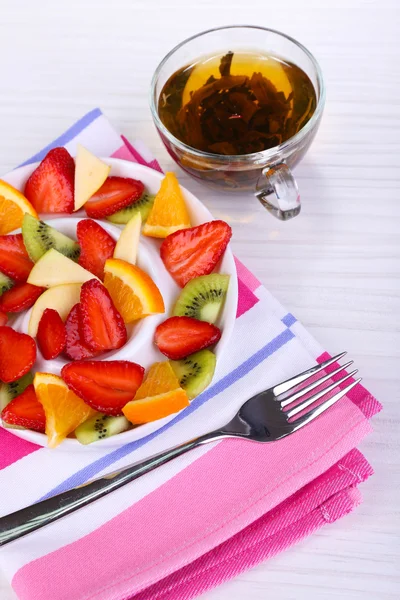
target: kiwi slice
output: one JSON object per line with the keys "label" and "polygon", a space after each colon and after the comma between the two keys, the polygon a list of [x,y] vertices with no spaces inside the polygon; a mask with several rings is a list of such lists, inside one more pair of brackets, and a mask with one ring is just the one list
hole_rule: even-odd
{"label": "kiwi slice", "polygon": [[75,435],[80,443],[86,445],[109,437],[120,433],[128,429],[132,424],[123,416],[114,417],[100,413],[99,412],[78,427],[75,431]]}
{"label": "kiwi slice", "polygon": [[0,296],[5,292],[10,289],[13,285],[13,281],[11,279],[1,272],[0,273]]}
{"label": "kiwi slice", "polygon": [[195,278],[188,282],[181,292],[173,310],[173,316],[187,316],[211,323],[215,323],[218,317],[225,298],[229,283],[229,275],[214,274],[210,274]]}
{"label": "kiwi slice", "polygon": [[22,229],[23,240],[27,251],[32,261],[37,262],[49,249],[53,248],[70,259],[77,261],[80,254],[80,248],[78,243],[45,223],[26,213],[23,218]]}
{"label": "kiwi slice", "polygon": [[118,224],[126,224],[132,217],[132,216],[138,212],[140,212],[143,224],[147,219],[154,202],[155,196],[147,193],[148,192],[143,192],[142,196],[138,200],[126,207],[107,217],[106,216],[107,220],[113,223]]}
{"label": "kiwi slice", "polygon": [[180,385],[187,393],[189,399],[193,399],[206,389],[211,382],[214,374],[216,363],[216,355],[210,351],[205,349],[191,355],[179,361],[170,361],[171,366],[180,383]]}
{"label": "kiwi slice", "polygon": [[29,385],[33,382],[33,376],[30,372],[25,375],[19,379],[13,382],[9,383],[0,383],[0,412],[6,407],[8,403],[21,394],[26,388]]}

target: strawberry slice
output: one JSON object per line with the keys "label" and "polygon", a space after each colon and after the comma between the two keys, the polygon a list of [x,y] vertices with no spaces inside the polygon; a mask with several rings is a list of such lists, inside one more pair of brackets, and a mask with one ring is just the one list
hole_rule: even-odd
{"label": "strawberry slice", "polygon": [[94,218],[102,218],[111,215],[133,203],[140,198],[144,190],[144,186],[142,182],[134,179],[113,176],[108,178],[100,188],[86,203],[84,207],[88,216]]}
{"label": "strawberry slice", "polygon": [[160,255],[167,269],[178,284],[182,287],[193,278],[211,273],[224,253],[232,234],[231,228],[225,221],[217,220],[187,229],[180,230],[169,235],[163,242],[160,249]]}
{"label": "strawberry slice", "polygon": [[76,304],[71,310],[65,322],[66,334],[66,340],[65,353],[68,358],[72,360],[82,360],[88,358],[92,358],[98,355],[100,353],[91,351],[84,343],[81,330],[80,304]]}
{"label": "strawberry slice", "polygon": [[0,235],[0,270],[6,275],[18,282],[25,282],[27,279],[34,264],[30,259],[23,242],[22,234]]}
{"label": "strawberry slice", "polygon": [[90,219],[86,219],[79,222],[77,226],[77,236],[81,251],[79,259],[79,263],[82,267],[96,275],[99,279],[103,279],[104,275],[104,269],[105,261],[113,256],[116,243],[112,237],[96,222]]}
{"label": "strawberry slice", "polygon": [[144,374],[144,368],[136,363],[125,361],[82,361],[65,365],[61,372],[61,376],[69,388],[89,405],[96,410],[109,415],[120,415],[125,404],[133,399],[142,382]]}
{"label": "strawberry slice", "polygon": [[7,314],[6,314],[1,311],[0,312],[0,327],[6,325],[8,318]]}
{"label": "strawberry slice", "polygon": [[40,350],[44,358],[47,360],[53,359],[59,356],[64,349],[66,344],[66,328],[57,310],[46,308],[43,313],[38,326],[37,337],[37,342]]}
{"label": "strawberry slice", "polygon": [[4,422],[10,425],[23,427],[44,433],[46,424],[44,409],[37,399],[33,384],[30,384],[22,393],[11,401],[3,410],[1,414],[1,417]]}
{"label": "strawberry slice", "polygon": [[15,285],[9,290],[3,293],[3,294],[0,298],[0,310],[6,312],[10,312],[14,313],[21,312],[30,308],[36,301],[39,296],[44,292],[46,288],[33,285],[26,283],[20,283]]}
{"label": "strawberry slice", "polygon": [[39,213],[72,213],[74,209],[74,183],[75,165],[74,160],[65,148],[59,147],[50,150],[46,156],[28,179],[25,186],[24,194]]}
{"label": "strawberry slice", "polygon": [[14,331],[10,326],[2,326],[0,329],[0,380],[6,383],[15,381],[27,373],[32,367],[36,358],[36,345],[34,339],[28,335]]}
{"label": "strawberry slice", "polygon": [[96,352],[115,349],[119,348],[125,344],[127,339],[127,333],[125,324],[121,315],[115,307],[108,291],[98,280],[92,279],[82,285],[80,299],[80,308],[82,335],[85,344],[91,350]]}
{"label": "strawberry slice", "polygon": [[164,355],[173,360],[179,360],[193,353],[210,346],[218,342],[221,336],[221,332],[219,328],[212,324],[192,318],[184,316],[178,316],[169,318],[157,327],[155,333],[155,343],[160,351]]}

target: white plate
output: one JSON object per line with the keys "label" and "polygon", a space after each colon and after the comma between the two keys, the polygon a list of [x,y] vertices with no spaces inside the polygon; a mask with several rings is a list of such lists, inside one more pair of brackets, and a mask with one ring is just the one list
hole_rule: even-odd
{"label": "white plate", "polygon": [[[146,368],[154,362],[166,359],[156,348],[153,342],[154,328],[170,314],[180,289],[166,270],[159,256],[160,241],[142,236],[138,256],[138,265],[150,274],[162,293],[166,308],[165,314],[148,317],[130,328],[128,343],[122,348],[103,356],[109,360],[123,359],[137,362]],[[229,245],[221,262],[216,270],[231,276],[226,300],[218,325],[222,331],[222,337],[214,349],[218,360],[226,350],[234,325],[236,316],[238,293],[236,268],[232,252]],[[165,418],[136,428],[87,446],[81,445],[77,440],[68,438],[62,442],[60,449],[89,451],[104,448],[114,448],[126,443],[140,439],[157,430],[173,418],[175,414]],[[102,158],[104,162],[112,166],[111,175],[134,178],[142,181],[149,193],[154,194],[158,191],[163,175],[156,171],[144,166],[118,159]],[[207,208],[190,192],[182,187],[189,212],[192,225],[197,225],[214,219]],[[70,217],[58,216],[40,217],[47,221],[56,220],[54,226],[67,235],[75,237],[76,225],[80,218],[87,218],[83,210]],[[4,179],[22,192],[26,181],[38,164],[36,163],[15,170]],[[52,361],[45,361],[38,351],[38,359],[34,368],[59,375],[61,367],[68,361],[60,358]],[[47,442],[45,435],[32,431],[6,428],[9,432],[39,445],[46,446]],[[27,332],[30,311],[18,317],[12,324],[17,330]],[[116,240],[123,226],[117,226],[102,220],[101,224]]]}

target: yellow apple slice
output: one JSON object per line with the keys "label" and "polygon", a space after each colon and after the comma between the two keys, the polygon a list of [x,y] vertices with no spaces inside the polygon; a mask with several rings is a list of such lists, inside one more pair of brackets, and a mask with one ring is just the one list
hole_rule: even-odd
{"label": "yellow apple slice", "polygon": [[122,231],[115,248],[113,257],[117,259],[123,260],[131,264],[136,264],[137,254],[139,243],[142,221],[140,213],[136,213],[128,222]]}
{"label": "yellow apple slice", "polygon": [[28,326],[28,334],[33,337],[36,337],[39,323],[45,309],[50,308],[56,310],[64,322],[75,304],[79,303],[80,299],[81,283],[74,283],[55,286],[45,291],[38,299],[33,306]]}
{"label": "yellow apple slice", "polygon": [[28,283],[39,286],[49,288],[60,285],[70,283],[83,283],[91,279],[99,279],[82,267],[53,248],[43,255],[33,267],[28,278]]}
{"label": "yellow apple slice", "polygon": [[77,154],[75,161],[75,178],[74,211],[78,211],[103,184],[110,173],[111,167],[107,165],[80,144],[78,144]]}

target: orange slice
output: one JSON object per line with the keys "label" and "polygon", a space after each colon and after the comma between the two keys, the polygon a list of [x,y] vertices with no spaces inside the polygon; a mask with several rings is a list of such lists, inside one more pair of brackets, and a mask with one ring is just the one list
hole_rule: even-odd
{"label": "orange slice", "polygon": [[162,296],[158,288],[149,275],[138,267],[120,259],[108,259],[105,264],[104,271],[104,284],[111,296],[112,300],[126,323],[130,323],[136,320],[152,314],[165,313],[165,308]]}
{"label": "orange slice", "polygon": [[136,393],[134,400],[127,403],[123,409],[123,413],[130,422],[137,425],[154,421],[160,419],[177,412],[189,405],[188,397],[185,391],[179,386],[179,382],[169,362],[167,361],[153,364],[150,368],[148,373],[144,381]]}
{"label": "orange slice", "polygon": [[21,227],[24,214],[27,213],[38,219],[37,213],[31,204],[22,193],[9,184],[2,180],[0,180],[0,235],[6,234],[16,229]]}
{"label": "orange slice", "polygon": [[142,231],[144,235],[152,237],[163,238],[178,230],[191,227],[189,216],[180,186],[175,174],[171,172],[167,172],[156,195],[153,206]]}
{"label": "orange slice", "polygon": [[70,390],[61,378],[53,374],[36,372],[34,379],[34,386],[37,397],[44,409],[46,417],[46,432],[48,439],[48,447],[53,448],[58,445],[81,424],[97,412],[92,409]]}

